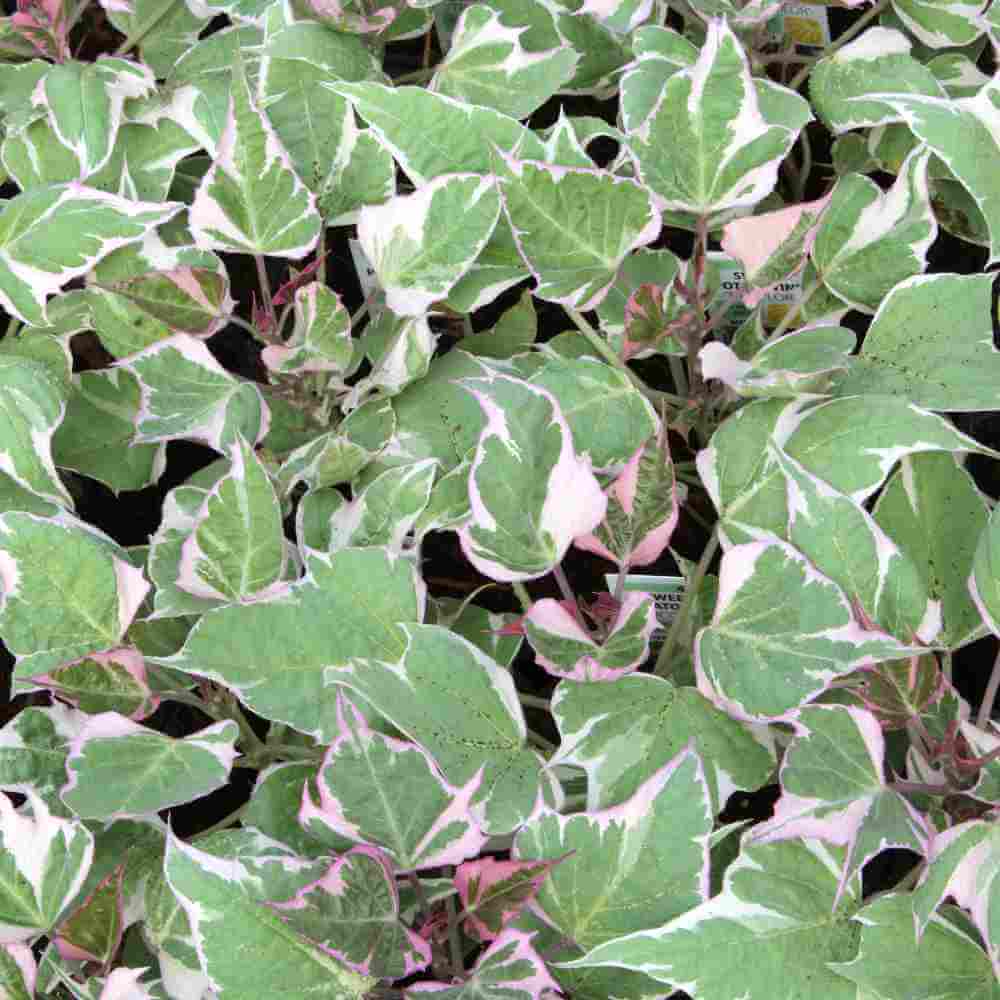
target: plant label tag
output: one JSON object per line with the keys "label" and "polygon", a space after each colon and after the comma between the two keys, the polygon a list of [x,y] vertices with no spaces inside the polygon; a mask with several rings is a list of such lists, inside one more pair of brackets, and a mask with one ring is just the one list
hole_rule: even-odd
{"label": "plant label tag", "polygon": [[792,42],[797,50],[809,52],[826,47],[831,41],[828,13],[825,5],[791,3],[785,7],[781,14],[771,20],[768,24],[769,32],[778,39],[786,39]]}
{"label": "plant label tag", "polygon": [[[730,335],[736,331],[750,314],[750,310],[742,302],[745,275],[740,263],[732,262],[721,266],[720,277],[723,303],[731,303],[720,327],[721,333]],[[801,272],[780,282],[765,295],[761,304],[764,326],[772,329],[780,324],[788,310],[794,307],[802,298],[802,281]],[[793,328],[800,324],[792,323]]]}
{"label": "plant label tag", "polygon": [[[685,591],[685,579],[681,576],[666,576],[631,574],[626,577],[624,591],[638,591],[652,594],[654,598],[656,616],[658,624],[651,637],[651,650],[656,651],[664,641],[668,630],[678,614]],[[614,594],[617,584],[618,574],[606,574],[605,579],[609,592]]]}
{"label": "plant label tag", "polygon": [[351,255],[360,284],[364,299],[370,298],[377,285],[377,279],[375,269],[368,260],[362,248],[358,239],[353,238],[348,241]]}

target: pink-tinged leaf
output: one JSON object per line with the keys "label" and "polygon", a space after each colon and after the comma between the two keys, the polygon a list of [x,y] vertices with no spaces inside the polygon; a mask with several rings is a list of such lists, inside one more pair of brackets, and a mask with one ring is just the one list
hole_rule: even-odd
{"label": "pink-tinged leaf", "polygon": [[405,5],[398,2],[394,5],[388,5],[369,11],[367,6],[354,0],[306,0],[304,5],[312,17],[336,31],[348,34],[377,34],[383,32],[391,25]]}
{"label": "pink-tinged leaf", "polygon": [[749,308],[755,308],[770,289],[798,272],[805,264],[816,238],[823,212],[832,197],[832,191],[820,199],[757,215],[741,218],[727,224],[723,229],[722,250],[743,263],[745,275],[743,302]]}
{"label": "pink-tinged leaf", "polygon": [[547,807],[539,809],[516,834],[511,857],[562,859],[540,886],[532,906],[560,935],[587,949],[624,934],[660,926],[706,900],[709,895],[709,864],[713,809],[701,759],[690,744],[648,776],[625,802],[599,811],[563,814]]}
{"label": "pink-tinged leaf", "polygon": [[577,681],[613,681],[640,667],[648,655],[650,638],[657,625],[654,600],[651,595],[634,591],[626,594],[610,632],[601,643],[596,642],[575,617],[558,602],[551,599],[543,599],[533,604],[525,618],[525,631],[535,651],[537,663],[554,676]]}
{"label": "pink-tinged leaf", "polygon": [[1000,978],[1000,945],[995,928],[997,919],[996,876],[1000,851],[996,840],[997,814],[994,810],[982,820],[966,821],[932,836],[927,854],[928,864],[923,878],[913,894],[914,921],[918,939],[922,937],[938,905],[950,896],[957,905],[968,910],[973,922],[984,940],[995,974]]}
{"label": "pink-tinged leaf", "polygon": [[44,801],[31,789],[26,792],[32,816],[17,811],[7,796],[0,793],[0,862],[5,870],[18,872],[18,878],[4,890],[6,900],[4,920],[0,922],[0,945],[30,941],[51,930],[64,909],[76,897],[83,885],[93,860],[94,842],[92,834],[80,822],[53,817]]}
{"label": "pink-tinged leaf", "polygon": [[454,880],[466,917],[465,928],[471,935],[484,942],[493,941],[535,896],[550,869],[562,859],[532,860],[501,860],[488,856],[459,865],[455,873]]}
{"label": "pink-tinged leaf", "polygon": [[[544,1000],[553,994],[561,994],[559,985],[547,970],[545,963],[532,946],[532,934],[507,927],[478,960],[469,977],[461,986],[462,993],[470,997],[480,997],[484,1000]],[[408,998],[438,993],[456,997],[456,986],[441,982],[423,982],[404,989],[404,996]]]}
{"label": "pink-tinged leaf", "polygon": [[307,885],[286,902],[270,902],[271,909],[290,927],[359,974],[394,979],[406,977],[427,967],[431,959],[431,944],[399,922],[399,898],[391,862],[384,853],[370,846],[360,846],[352,849],[334,861],[321,878]]}
{"label": "pink-tinged leaf", "polygon": [[664,425],[657,437],[650,439],[632,456],[619,476],[607,491],[608,501],[604,520],[595,531],[575,538],[574,545],[615,562],[621,568],[646,565],[656,561],[667,547],[679,517],[680,498],[672,461],[667,444],[667,429]]}
{"label": "pink-tinged leaf", "polygon": [[125,926],[123,899],[123,881],[125,866],[121,864],[102,880],[81,904],[61,922],[54,936],[56,946],[61,956],[66,959],[97,962],[103,966],[109,964],[119,949]]}
{"label": "pink-tinged leaf", "polygon": [[71,661],[48,673],[35,676],[30,680],[39,686],[52,690],[54,694],[91,715],[112,710],[138,721],[154,713],[159,706],[160,697],[151,690],[142,653],[133,647],[121,647]]}
{"label": "pink-tinged leaf", "polygon": [[9,21],[16,31],[36,48],[41,56],[53,59],[61,64],[72,57],[68,42],[69,21],[63,0],[18,0],[16,11]]}
{"label": "pink-tinged leaf", "polygon": [[136,969],[120,967],[114,970],[108,977],[104,984],[99,1000],[154,1000],[154,994],[148,991],[140,981],[142,977],[147,971],[145,967]]}
{"label": "pink-tinged leaf", "polygon": [[400,872],[457,864],[477,855],[488,839],[473,819],[472,802],[480,790],[482,771],[475,774],[463,787],[455,787],[441,777],[432,758],[420,747],[370,730],[362,714],[341,691],[337,696],[338,733],[330,745],[314,782],[320,803],[314,803],[308,783],[303,787],[299,821],[305,831],[319,841],[339,850],[343,839],[382,848]]}
{"label": "pink-tinged leaf", "polygon": [[[870,859],[888,848],[904,848],[923,854],[930,833],[924,816],[899,793],[887,787],[884,769],[885,744],[881,726],[869,711],[851,706],[810,706],[800,711],[794,722],[798,734],[785,755],[779,774],[782,791],[772,818],[749,832],[750,841],[762,843],[795,838],[815,838],[848,848],[834,901],[835,908],[845,887]],[[837,781],[832,785],[828,775],[836,773]]]}
{"label": "pink-tinged leaf", "polygon": [[23,993],[26,998],[34,997],[38,969],[31,947],[25,944],[19,942],[0,945],[19,970],[21,981],[9,995],[14,1000],[21,995],[16,991],[17,987],[23,987]]}
{"label": "pink-tinged leaf", "polygon": [[476,569],[500,582],[531,580],[549,573],[562,559],[573,538],[592,531],[602,519],[608,504],[586,456],[575,455],[571,431],[554,396],[543,388],[504,374],[488,378],[463,380],[462,384],[477,398],[486,419],[469,473],[470,520],[458,531],[463,552]]}
{"label": "pink-tinged leaf", "polygon": [[329,255],[330,251],[326,251],[300,271],[290,267],[291,277],[283,283],[273,295],[272,301],[275,306],[283,306],[289,301],[292,294],[307,283],[312,276],[318,269],[320,265]]}

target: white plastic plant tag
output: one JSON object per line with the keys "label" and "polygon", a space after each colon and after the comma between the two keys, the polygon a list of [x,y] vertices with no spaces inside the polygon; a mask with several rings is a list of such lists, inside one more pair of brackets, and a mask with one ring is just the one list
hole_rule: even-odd
{"label": "white plastic plant tag", "polygon": [[[681,576],[669,576],[630,574],[625,579],[624,592],[637,591],[653,594],[657,626],[650,638],[650,648],[654,653],[662,645],[668,630],[678,614],[685,591],[685,579]],[[605,579],[609,592],[614,594],[617,584],[618,574],[606,574]]]}
{"label": "white plastic plant tag", "polygon": [[[751,312],[742,302],[745,274],[741,265],[736,261],[720,266],[720,283],[724,300],[730,303],[727,313],[719,328],[721,334],[727,336],[735,333]],[[802,296],[801,272],[779,283],[764,295],[762,305],[764,326],[772,329],[780,324],[788,310],[800,301]]]}

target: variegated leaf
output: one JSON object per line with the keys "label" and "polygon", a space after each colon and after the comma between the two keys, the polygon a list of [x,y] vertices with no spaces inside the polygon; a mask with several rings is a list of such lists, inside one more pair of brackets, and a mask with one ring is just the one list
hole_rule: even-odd
{"label": "variegated leaf", "polygon": [[315,801],[310,782],[303,790],[299,822],[310,838],[339,850],[343,841],[377,846],[390,857],[396,870],[403,873],[450,864],[457,864],[477,855],[487,840],[473,821],[469,806],[481,783],[479,773],[458,789],[440,777],[432,760],[419,746],[374,732],[351,702],[342,693],[337,696],[337,735],[329,746],[314,784],[320,801]]}

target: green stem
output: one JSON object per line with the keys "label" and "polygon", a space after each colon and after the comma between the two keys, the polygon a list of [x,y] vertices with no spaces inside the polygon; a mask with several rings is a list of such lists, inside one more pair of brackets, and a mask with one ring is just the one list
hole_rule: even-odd
{"label": "green stem", "polygon": [[518,699],[524,707],[537,709],[549,712],[551,708],[549,699],[543,698],[520,692],[518,692]]}
{"label": "green stem", "polygon": [[976,724],[978,728],[985,729],[991,717],[992,710],[1000,683],[1000,651],[998,651],[981,705],[977,713]]}
{"label": "green stem", "polygon": [[21,321],[16,316],[12,316],[10,319],[5,336],[8,337],[15,337],[20,333],[22,325]]}
{"label": "green stem", "polygon": [[169,700],[188,705],[197,709],[207,716],[217,721],[223,721],[229,717],[215,706],[208,703],[199,697],[188,692],[171,692],[163,696],[163,697]]}
{"label": "green stem", "polygon": [[799,302],[788,309],[777,326],[768,336],[769,341],[778,340],[798,317],[811,298],[823,285],[823,281],[819,279],[805,289]]}
{"label": "green stem", "polygon": [[610,364],[626,373],[639,390],[654,402],[663,401],[676,406],[686,406],[687,401],[682,397],[671,393],[650,389],[610,347],[602,336],[586,319],[580,312],[565,305],[564,310],[591,346]]}
{"label": "green stem", "polygon": [[790,90],[797,90],[808,76],[813,66],[820,59],[831,56],[859,34],[889,6],[890,0],[878,0],[875,6],[864,14],[829,46],[799,71],[787,85]]}
{"label": "green stem", "polygon": [[139,45],[145,38],[151,32],[177,7],[182,0],[175,0],[174,4],[167,4],[157,10],[154,16],[130,34],[126,38],[114,53],[115,57],[123,57],[133,48]]}
{"label": "green stem", "polygon": [[402,75],[393,79],[393,85],[398,86],[414,83],[422,83],[428,81],[434,76],[435,68],[428,68],[413,71]]}
{"label": "green stem", "polygon": [[671,354],[667,356],[668,358],[668,363],[675,388],[680,397],[688,397],[689,391],[687,379],[681,359],[675,355]]}
{"label": "green stem", "polygon": [[512,582],[512,588],[520,603],[523,611],[526,614],[530,609],[533,603],[531,596],[524,584],[519,582]]}
{"label": "green stem", "polygon": [[254,257],[262,298],[275,335],[278,333],[278,326],[269,278],[267,273],[265,260],[263,254],[255,254]]}
{"label": "green stem", "polygon": [[677,615],[657,659],[654,669],[654,674],[661,677],[666,677],[673,652],[682,635],[686,633],[692,609],[700,586],[718,546],[718,532],[715,528],[710,536],[699,562],[685,586],[685,592]]}
{"label": "green stem", "polygon": [[194,842],[204,838],[213,833],[231,826],[240,820],[242,816],[249,807],[249,802],[242,805],[222,819],[205,830],[200,832],[192,837],[190,841]]}
{"label": "green stem", "polygon": [[527,729],[527,741],[538,749],[549,755],[554,754],[558,749],[557,745],[553,743],[533,730]]}
{"label": "green stem", "polygon": [[[448,923],[448,940],[452,974],[455,979],[463,979],[465,972],[464,964],[459,935],[459,926],[457,918],[457,909],[454,896],[450,894],[445,901]],[[454,870],[449,867],[449,871],[453,877]]]}

